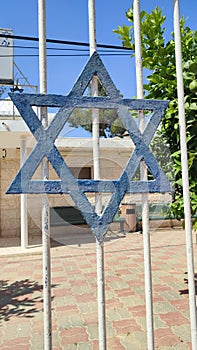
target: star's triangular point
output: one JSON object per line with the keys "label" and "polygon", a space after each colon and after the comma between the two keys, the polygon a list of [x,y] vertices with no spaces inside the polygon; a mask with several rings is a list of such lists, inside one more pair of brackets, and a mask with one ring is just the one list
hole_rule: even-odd
{"label": "star's triangular point", "polygon": [[118,99],[122,98],[105,67],[98,53],[94,52],[87,63],[68,96],[82,96],[84,92],[88,86],[92,78],[96,75],[99,79],[102,84],[102,86],[109,97],[110,98]]}

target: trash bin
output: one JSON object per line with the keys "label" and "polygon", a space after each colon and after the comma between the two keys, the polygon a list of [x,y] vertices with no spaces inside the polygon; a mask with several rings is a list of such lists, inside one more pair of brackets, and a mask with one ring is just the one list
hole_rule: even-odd
{"label": "trash bin", "polygon": [[122,203],[121,211],[121,215],[125,218],[126,222],[126,223],[128,226],[129,231],[133,231],[134,233],[136,230],[136,204]]}

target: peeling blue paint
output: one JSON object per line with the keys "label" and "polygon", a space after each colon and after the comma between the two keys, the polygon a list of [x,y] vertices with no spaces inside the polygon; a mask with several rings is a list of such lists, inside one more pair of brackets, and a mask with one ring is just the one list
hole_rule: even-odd
{"label": "peeling blue paint", "polygon": [[[91,57],[75,84],[70,93],[66,96],[57,95],[29,94],[16,94],[10,93],[10,97],[15,105],[37,141],[36,145],[14,179],[6,193],[11,194],[28,193],[41,194],[39,193],[56,194],[69,193],[96,237],[101,242],[126,192],[127,193],[160,192],[171,192],[171,186],[150,150],[149,145],[155,132],[168,105],[168,101],[150,100],[122,99],[109,75],[98,54],[95,52]],[[79,180],[75,179],[55,145],[55,141],[76,106],[78,108],[90,108],[115,109],[134,143],[135,147],[123,172],[118,180]],[[101,216],[97,215],[86,197],[85,192],[97,192],[112,193],[112,196],[108,204],[105,208]],[[47,157],[61,180],[31,180],[34,173],[40,164],[44,157]],[[58,111],[48,128],[44,129],[41,122],[33,110],[32,106],[60,107]],[[82,96],[85,90],[94,75],[97,75],[101,83],[107,94],[107,97],[92,97]],[[130,110],[148,110],[152,111],[152,115],[143,133],[141,133],[131,115]],[[143,158],[154,178],[152,181],[132,181],[136,171]]]}

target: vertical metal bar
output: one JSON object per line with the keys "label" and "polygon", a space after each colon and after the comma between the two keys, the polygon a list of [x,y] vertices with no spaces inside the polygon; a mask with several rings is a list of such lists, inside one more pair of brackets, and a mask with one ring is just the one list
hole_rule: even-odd
{"label": "vertical metal bar", "polygon": [[[96,247],[97,269],[97,286],[98,308],[99,337],[99,350],[106,350],[106,327],[105,304],[105,291],[104,268],[104,244],[96,239]],[[100,180],[100,150],[99,127],[99,113],[98,109],[93,109],[92,114],[92,125],[93,147],[93,152],[94,174],[94,179]],[[97,50],[96,43],[96,23],[95,0],[88,0],[89,29],[90,55],[90,56]],[[95,197],[95,209],[97,214],[100,215],[102,208],[101,197],[98,192]],[[91,92],[92,96],[98,96],[98,82],[97,77],[93,77],[92,81]]]}
{"label": "vertical metal bar", "polygon": [[[28,243],[28,228],[27,209],[27,195],[23,193],[23,194],[20,195],[21,201],[21,248],[23,249],[27,249]],[[20,146],[20,154],[21,166],[22,166],[25,160],[26,154],[26,141],[25,139],[21,139]]]}
{"label": "vertical metal bar", "polygon": [[175,46],[176,65],[177,81],[178,106],[179,114],[180,140],[181,155],[182,171],[183,193],[184,204],[185,222],[186,245],[187,263],[188,275],[189,297],[190,313],[191,331],[192,349],[195,350],[197,349],[197,318],[196,303],[195,290],[194,267],[193,247],[192,232],[191,216],[190,201],[189,184],[188,165],[187,150],[186,127],[185,117],[184,96],[184,86],[183,82],[182,61],[181,32],[180,34],[180,19],[179,0],[173,0],[174,6],[174,24]]}
{"label": "vertical metal bar", "polygon": [[[145,286],[146,308],[147,339],[148,350],[154,350],[154,326],[153,311],[152,288],[152,283],[151,260],[150,231],[149,226],[149,212],[148,197],[148,193],[144,193],[142,196],[142,213],[143,233],[144,255],[144,266]],[[136,74],[137,98],[142,99],[144,98],[143,83],[142,52],[141,43],[140,14],[140,0],[134,0],[133,6],[134,14],[134,26],[135,48]],[[140,165],[140,176],[141,180],[147,181],[147,168],[143,160]],[[139,127],[142,133],[145,127],[144,114],[142,111],[139,111]]]}
{"label": "vertical metal bar", "polygon": [[[44,350],[52,350],[52,332],[51,309],[51,269],[50,262],[51,264],[50,253],[50,227],[49,206],[47,196],[43,197],[42,210],[42,230],[43,252],[43,289],[44,311]],[[38,13],[39,35],[39,64],[40,86],[40,92],[45,94],[47,91],[47,73],[46,50],[46,0],[38,0]],[[48,116],[46,107],[41,107],[41,119],[43,127],[46,128],[48,127]],[[47,160],[42,160],[42,173],[43,179],[47,179],[49,176],[49,169]]]}
{"label": "vertical metal bar", "polygon": [[38,0],[38,20],[39,40],[39,74],[40,92],[46,94],[47,92],[47,72],[46,51],[46,0]]}
{"label": "vertical metal bar", "polygon": [[104,268],[104,243],[97,240],[96,239],[97,269],[97,284],[98,288],[97,292],[98,304],[98,317],[99,337],[99,350],[106,350],[106,323],[105,302],[105,289]]}
{"label": "vertical metal bar", "polygon": [[[94,179],[100,180],[100,148],[99,127],[99,113],[98,109],[93,109],[92,112],[92,130],[93,146],[93,150],[94,172]],[[95,6],[95,2],[94,0],[90,0],[88,1],[89,23],[89,30],[90,52],[90,57],[97,50],[96,39],[96,21]],[[96,76],[95,75],[92,79],[91,84],[91,95],[94,96],[98,96],[98,81]]]}
{"label": "vertical metal bar", "polygon": [[49,216],[48,218],[49,210],[47,198],[43,200],[42,211],[42,232],[43,254],[43,292],[44,314],[44,350],[51,350],[52,348],[52,330],[51,309],[51,271],[50,262],[51,264],[50,257],[50,245],[49,222]]}

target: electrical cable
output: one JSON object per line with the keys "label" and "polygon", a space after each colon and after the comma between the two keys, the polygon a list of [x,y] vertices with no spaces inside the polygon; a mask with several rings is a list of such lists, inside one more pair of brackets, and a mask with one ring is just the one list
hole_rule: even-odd
{"label": "electrical cable", "polygon": [[[68,51],[85,52],[89,52],[89,49],[84,49],[68,48],[59,48],[47,47],[47,50],[62,51]],[[24,49],[34,49],[38,50],[40,48],[37,46],[25,46],[15,45],[13,46],[7,46],[6,48]],[[105,50],[99,49],[99,52],[118,52],[114,49],[113,51],[113,49],[109,50],[103,49]],[[122,50],[122,52],[125,52],[125,50]],[[119,52],[121,52],[121,50],[118,50],[118,51]],[[131,49],[128,50],[131,51]]]}
{"label": "electrical cable", "polygon": [[[87,54],[83,53],[85,54],[47,54],[47,57],[85,57],[89,56],[88,52]],[[39,54],[16,54],[12,55],[0,55],[0,58],[11,57],[39,57]],[[129,56],[132,54],[126,53],[101,53],[100,56]]]}
{"label": "electrical cable", "polygon": [[[46,42],[49,43],[62,44],[67,45],[80,46],[84,46],[89,47],[89,43],[85,42],[70,41],[55,39],[46,39]],[[19,40],[34,41],[39,41],[39,38],[37,37],[24,36],[5,34],[0,34],[0,39],[1,37],[6,38],[10,38]],[[134,51],[130,48],[128,48],[121,46],[115,45],[101,44],[97,44],[97,47],[103,48],[107,48],[121,50],[127,50]]]}

